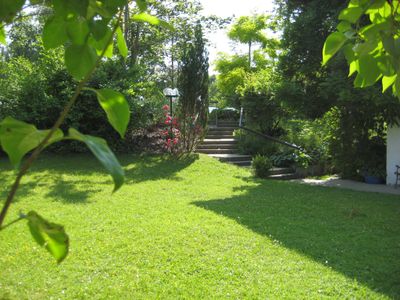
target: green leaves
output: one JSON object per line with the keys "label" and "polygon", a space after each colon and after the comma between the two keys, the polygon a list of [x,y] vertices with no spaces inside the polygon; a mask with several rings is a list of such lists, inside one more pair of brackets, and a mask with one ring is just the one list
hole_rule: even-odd
{"label": "green leaves", "polygon": [[363,55],[365,56],[361,56],[358,60],[358,74],[356,78],[355,85],[357,87],[363,87],[361,88],[367,87],[372,85],[382,77],[382,75],[376,61],[372,56],[368,55]]}
{"label": "green leaves", "polygon": [[[43,141],[50,131],[51,130],[39,130],[33,125],[7,117],[0,124],[0,143],[3,149],[8,155],[11,162],[15,167],[19,165],[22,159],[25,154],[39,146],[39,144]],[[57,130],[46,144],[46,146],[62,139],[63,138],[63,134],[61,130]]]}
{"label": "green leaves", "polygon": [[143,22],[148,23],[152,25],[159,26],[166,28],[170,30],[174,30],[173,26],[166,22],[156,17],[146,13],[143,12],[132,16],[132,20],[138,22]]}
{"label": "green leaves", "polygon": [[117,43],[118,49],[122,57],[126,58],[128,54],[128,50],[124,36],[120,27],[118,27],[116,31],[117,37]]}
{"label": "green leaves", "polygon": [[382,93],[384,93],[388,88],[394,84],[396,80],[398,75],[396,74],[397,75],[389,76],[383,76],[382,81]]}
{"label": "green leaves", "polygon": [[5,33],[4,26],[1,22],[0,25],[0,44],[4,44],[5,46],[6,42],[6,37]]}
{"label": "green leaves", "polygon": [[68,23],[67,31],[73,44],[78,45],[82,45],[86,42],[88,35],[90,31],[89,26],[87,22],[84,18],[77,18],[70,20]]}
{"label": "green leaves", "polygon": [[[356,72],[358,72],[353,85],[363,88],[374,84],[382,77],[382,91],[384,92],[392,85],[393,95],[400,96],[399,68],[400,64],[400,39],[398,36],[399,27],[397,23],[400,19],[400,9],[394,9],[398,3],[383,0],[369,1],[352,0],[347,7],[340,12],[339,19],[341,21],[337,27],[338,31],[331,34],[326,40],[323,51],[323,66],[339,50],[343,48],[349,67],[349,77]],[[363,24],[363,27],[359,27],[359,20],[364,13],[369,16],[370,24]],[[357,26],[351,25],[357,22]]]}
{"label": "green leaves", "polygon": [[48,19],[44,27],[43,32],[43,42],[44,46],[46,49],[50,49],[55,48],[62,45],[68,40],[67,31],[67,24],[64,20],[63,18],[59,18],[53,17],[49,19]]}
{"label": "green leaves", "polygon": [[30,231],[32,235],[35,240],[40,246],[45,247],[48,252],[56,259],[58,263],[62,262],[68,254],[69,244],[69,238],[62,226],[57,224],[48,222],[34,211],[30,211],[26,217]]}
{"label": "green leaves", "polygon": [[347,21],[354,24],[360,18],[363,13],[363,9],[360,7],[349,7],[343,10],[342,10],[339,16],[339,20]]}
{"label": "green leaves", "polygon": [[77,80],[83,79],[95,66],[97,60],[97,56],[96,51],[92,46],[86,45],[72,45],[66,48],[65,55],[65,61],[67,69],[72,76]]}
{"label": "green leaves", "polygon": [[82,134],[75,129],[71,128],[69,131],[69,138],[80,141],[86,144],[87,146],[95,156],[111,175],[113,179],[114,183],[114,192],[118,190],[122,186],[124,182],[124,172],[117,159],[113,153],[109,148],[105,140],[97,137]]}
{"label": "green leaves", "polygon": [[347,40],[346,36],[343,33],[339,32],[335,32],[331,34],[330,34],[326,40],[323,49],[323,65],[324,65],[341,49]]}
{"label": "green leaves", "polygon": [[96,90],[92,89],[97,95],[98,100],[101,106],[107,114],[108,119],[110,123],[113,127],[121,136],[123,138],[125,134],[130,118],[130,114],[129,105],[125,98],[123,94],[110,89],[104,89]]}

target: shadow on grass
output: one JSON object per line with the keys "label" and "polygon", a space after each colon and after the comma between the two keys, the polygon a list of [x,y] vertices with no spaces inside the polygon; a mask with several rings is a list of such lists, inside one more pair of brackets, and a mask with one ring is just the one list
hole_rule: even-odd
{"label": "shadow on grass", "polygon": [[194,202],[193,204],[202,208],[230,218],[257,233],[279,241],[284,247],[292,249],[307,256],[320,263],[331,267],[335,270],[379,292],[395,298],[400,298],[400,199],[396,196],[389,196],[384,198],[379,194],[348,191],[333,188],[313,187],[284,182],[268,181],[259,180],[256,187],[243,186],[238,188],[243,194],[228,199]]}
{"label": "shadow on grass", "polygon": [[200,157],[196,154],[191,154],[178,159],[173,157],[165,156],[148,156],[135,160],[135,163],[131,166],[125,157],[121,162],[127,167],[125,168],[126,180],[126,184],[137,183],[147,181],[152,181],[161,179],[170,180],[176,180],[178,181],[182,179],[176,175],[177,173],[186,168],[196,161]]}
{"label": "shadow on grass", "polygon": [[[49,191],[46,193],[45,197],[66,203],[86,203],[90,195],[98,192],[109,186],[111,192],[113,186],[111,177],[98,161],[92,156],[88,154],[78,154],[65,157],[54,155],[43,156],[32,168],[23,182],[18,191],[15,201],[28,195],[38,186],[47,186]],[[198,155],[189,155],[178,159],[167,156],[142,156],[122,155],[120,159],[121,164],[125,170],[125,184],[133,184],[142,182],[162,179],[171,180],[181,180],[176,174],[183,169],[189,166],[198,159]],[[10,186],[15,176],[10,165],[5,160],[1,162],[0,175],[0,181],[2,185],[0,188],[0,201],[6,197]],[[104,180],[92,179],[92,175],[104,175]],[[76,175],[76,179],[65,179],[65,175],[72,176]]]}
{"label": "shadow on grass", "polygon": [[[63,175],[56,175],[52,177],[52,182],[49,188],[48,194],[47,192],[45,196],[48,198],[54,199],[56,201],[60,201],[64,203],[78,204],[79,203],[86,203],[90,195],[97,192],[101,191],[101,188],[97,188],[98,184],[102,185],[106,183],[97,183],[93,184],[93,182],[86,180],[64,180]],[[81,186],[84,185],[84,187]]]}

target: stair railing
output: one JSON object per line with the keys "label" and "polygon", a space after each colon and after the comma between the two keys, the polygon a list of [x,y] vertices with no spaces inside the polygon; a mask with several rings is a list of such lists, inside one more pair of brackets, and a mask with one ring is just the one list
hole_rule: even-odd
{"label": "stair railing", "polygon": [[286,146],[295,149],[312,157],[305,149],[295,144],[287,142],[271,136],[256,131],[251,129],[244,126],[244,110],[242,106],[240,110],[239,128],[266,139]]}

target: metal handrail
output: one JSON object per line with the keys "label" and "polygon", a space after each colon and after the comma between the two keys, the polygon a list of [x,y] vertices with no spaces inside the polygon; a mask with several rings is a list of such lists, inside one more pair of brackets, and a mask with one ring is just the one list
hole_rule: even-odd
{"label": "metal handrail", "polygon": [[297,150],[302,152],[306,154],[311,156],[311,155],[307,153],[307,151],[303,148],[295,144],[290,143],[268,135],[264,134],[243,126],[244,122],[244,110],[241,106],[239,124],[239,128],[247,131],[254,134],[269,140],[286,146]]}

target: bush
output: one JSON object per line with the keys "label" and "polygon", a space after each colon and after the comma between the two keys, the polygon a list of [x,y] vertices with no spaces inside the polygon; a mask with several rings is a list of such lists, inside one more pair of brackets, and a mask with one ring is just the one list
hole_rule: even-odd
{"label": "bush", "polygon": [[270,156],[270,158],[273,164],[273,166],[280,167],[289,167],[293,166],[296,162],[296,155],[294,150],[287,150],[285,151],[279,152],[274,154]]}
{"label": "bush", "polygon": [[236,130],[235,135],[238,139],[238,149],[241,154],[256,155],[263,155],[270,156],[278,152],[279,152],[280,146],[273,142],[266,139],[245,131],[243,130]]}
{"label": "bush", "polygon": [[256,177],[265,178],[269,176],[270,170],[273,166],[271,161],[268,157],[260,155],[256,155],[253,159],[252,163],[252,167],[255,175]]}

